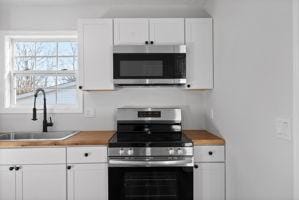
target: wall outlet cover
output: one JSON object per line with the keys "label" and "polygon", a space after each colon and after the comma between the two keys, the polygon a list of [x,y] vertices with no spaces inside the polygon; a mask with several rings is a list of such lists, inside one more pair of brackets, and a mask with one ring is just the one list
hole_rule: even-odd
{"label": "wall outlet cover", "polygon": [[84,116],[88,118],[95,118],[96,116],[96,109],[94,108],[86,108],[84,112]]}
{"label": "wall outlet cover", "polygon": [[276,129],[276,133],[277,137],[283,139],[288,140],[292,140],[291,129],[290,123],[290,119],[288,118],[277,118],[275,123]]}

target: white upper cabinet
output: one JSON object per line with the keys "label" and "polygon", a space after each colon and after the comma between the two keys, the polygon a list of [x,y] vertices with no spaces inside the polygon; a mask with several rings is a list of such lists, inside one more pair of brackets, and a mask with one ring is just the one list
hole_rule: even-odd
{"label": "white upper cabinet", "polygon": [[213,89],[213,30],[212,26],[213,23],[211,18],[189,18],[185,20],[185,26],[186,28],[185,33],[187,49],[187,59],[186,57],[187,66],[186,70],[187,74],[187,80],[186,89]]}
{"label": "white upper cabinet", "polygon": [[119,19],[114,19],[114,44],[117,45],[128,44],[137,45],[141,45],[146,43],[144,42],[148,42],[149,38],[149,24],[148,19],[142,18],[117,18]]}
{"label": "white upper cabinet", "polygon": [[113,56],[112,52],[113,44],[113,24],[112,19],[83,19],[79,21],[79,33],[79,48],[80,70],[80,85],[79,87],[84,90],[114,90],[113,77]]}
{"label": "white upper cabinet", "polygon": [[184,19],[182,18],[158,18],[156,19],[150,19],[150,41],[153,41],[155,45],[156,44],[183,44],[185,43],[184,30]]}
{"label": "white upper cabinet", "polygon": [[114,44],[117,45],[143,45],[147,43],[150,44],[185,44],[184,29],[184,18],[158,18],[154,19],[136,18],[122,18],[120,19],[114,19]]}

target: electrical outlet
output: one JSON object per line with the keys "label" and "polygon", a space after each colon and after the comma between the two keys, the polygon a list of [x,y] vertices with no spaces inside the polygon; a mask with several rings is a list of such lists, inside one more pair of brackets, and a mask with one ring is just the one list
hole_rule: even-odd
{"label": "electrical outlet", "polygon": [[288,140],[292,140],[290,124],[290,119],[286,118],[277,118],[276,121],[276,133],[277,137],[283,139]]}
{"label": "electrical outlet", "polygon": [[84,112],[84,116],[88,118],[95,118],[96,116],[96,109],[94,108],[86,108]]}

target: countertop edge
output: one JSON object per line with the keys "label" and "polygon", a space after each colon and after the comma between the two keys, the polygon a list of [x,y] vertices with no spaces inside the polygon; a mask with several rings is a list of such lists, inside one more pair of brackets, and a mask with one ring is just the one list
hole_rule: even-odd
{"label": "countertop edge", "polygon": [[[90,146],[107,146],[109,140],[113,135],[116,132],[112,130],[105,131],[81,131],[77,134],[71,137],[64,140],[58,141],[60,140],[53,141],[49,140],[37,141],[0,141],[0,149],[9,148],[40,148],[71,147],[76,147],[81,146],[79,147]],[[194,145],[206,145],[204,146],[213,145],[225,145],[225,140],[218,136],[205,130],[183,130],[184,134],[190,139],[192,140]]]}

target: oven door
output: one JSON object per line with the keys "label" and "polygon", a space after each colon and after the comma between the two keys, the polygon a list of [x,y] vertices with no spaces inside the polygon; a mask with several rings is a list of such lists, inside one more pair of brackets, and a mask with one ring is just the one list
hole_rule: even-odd
{"label": "oven door", "polygon": [[109,167],[109,200],[193,200],[193,166],[180,166],[176,165],[162,166],[154,165],[150,167],[148,166],[134,165],[130,166],[127,162],[126,164],[118,166],[114,165]]}
{"label": "oven door", "polygon": [[114,53],[113,57],[114,83],[118,85],[152,85],[159,84],[157,85],[170,84],[186,84],[186,54],[182,53]]}

